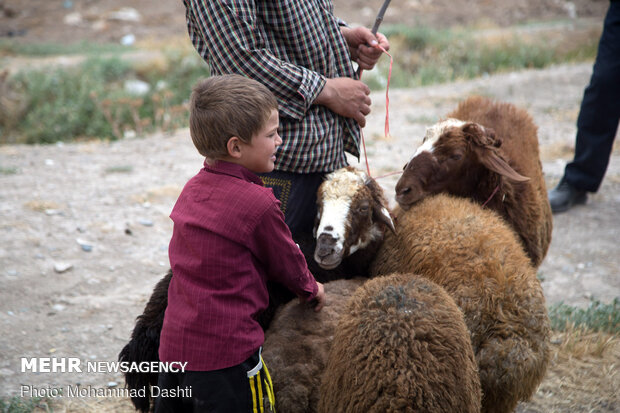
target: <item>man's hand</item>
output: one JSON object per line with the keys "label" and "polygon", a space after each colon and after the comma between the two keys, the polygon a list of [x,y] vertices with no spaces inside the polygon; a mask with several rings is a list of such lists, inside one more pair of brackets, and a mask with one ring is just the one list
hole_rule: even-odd
{"label": "man's hand", "polygon": [[352,59],[357,62],[360,68],[364,70],[371,70],[383,53],[380,49],[374,46],[378,44],[387,51],[390,46],[388,40],[383,34],[379,33],[375,36],[370,30],[364,27],[351,28],[342,26],[341,31],[349,46]]}
{"label": "man's hand", "polygon": [[361,127],[364,127],[366,122],[365,118],[370,112],[370,108],[371,100],[369,96],[370,90],[367,85],[360,81],[351,78],[343,77],[337,78],[327,79],[323,89],[313,103],[323,105],[338,114],[346,117],[355,119]]}

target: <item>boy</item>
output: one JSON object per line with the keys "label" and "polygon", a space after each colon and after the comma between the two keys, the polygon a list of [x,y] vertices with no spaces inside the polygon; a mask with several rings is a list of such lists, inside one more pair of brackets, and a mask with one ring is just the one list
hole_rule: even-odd
{"label": "boy", "polygon": [[184,373],[160,373],[158,386],[161,394],[175,394],[162,389],[191,389],[191,397],[158,397],[155,404],[155,412],[246,412],[273,409],[274,398],[268,373],[260,355],[264,334],[256,318],[268,305],[267,279],[280,282],[305,301],[316,300],[316,312],[322,308],[325,297],[322,285],[314,280],[299,249],[292,240],[277,201],[270,189],[264,187],[256,174],[273,171],[276,149],[282,142],[278,134],[278,106],[274,96],[262,83],[237,75],[223,75],[201,81],[194,87],[190,103],[190,132],[194,145],[206,159],[204,168],[186,184],[171,214],[174,225],[169,254],[173,276],[168,293],[168,303],[160,340],[159,355],[162,362],[182,361],[188,363]]}

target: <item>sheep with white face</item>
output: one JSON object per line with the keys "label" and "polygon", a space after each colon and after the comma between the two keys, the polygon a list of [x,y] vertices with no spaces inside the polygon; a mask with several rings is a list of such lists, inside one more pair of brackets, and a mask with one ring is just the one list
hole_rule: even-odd
{"label": "sheep with white face", "polygon": [[379,185],[364,172],[350,167],[335,171],[328,175],[326,180],[319,189],[317,197],[319,208],[315,230],[316,246],[314,257],[315,261],[324,269],[331,269],[337,267],[343,259],[359,251],[372,258],[374,253],[383,239],[384,232],[386,227],[395,231],[390,214],[386,207],[387,203]]}

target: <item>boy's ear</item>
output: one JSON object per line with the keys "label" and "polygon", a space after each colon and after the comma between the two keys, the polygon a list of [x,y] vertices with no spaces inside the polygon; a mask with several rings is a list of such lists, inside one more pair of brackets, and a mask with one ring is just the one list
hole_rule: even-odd
{"label": "boy's ear", "polygon": [[241,157],[241,145],[242,141],[237,137],[233,136],[228,140],[227,145],[227,151],[229,156],[233,158],[237,159]]}

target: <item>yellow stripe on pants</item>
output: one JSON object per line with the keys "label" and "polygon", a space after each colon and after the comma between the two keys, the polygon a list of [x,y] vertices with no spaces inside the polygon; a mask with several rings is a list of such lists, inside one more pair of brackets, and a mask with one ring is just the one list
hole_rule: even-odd
{"label": "yellow stripe on pants", "polygon": [[258,413],[257,409],[255,385],[254,386],[255,381],[255,377],[250,377],[249,380],[252,397],[253,413]]}
{"label": "yellow stripe on pants", "polygon": [[[264,362],[264,359],[263,361],[263,365],[265,374],[267,391],[269,400],[271,407],[272,411],[275,413],[275,395],[273,391],[273,385],[267,366]],[[262,361],[262,357],[261,355],[261,359]]]}

